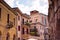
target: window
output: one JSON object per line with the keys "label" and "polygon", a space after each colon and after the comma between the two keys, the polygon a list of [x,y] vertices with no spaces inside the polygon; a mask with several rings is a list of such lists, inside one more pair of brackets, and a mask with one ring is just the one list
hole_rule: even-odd
{"label": "window", "polygon": [[20,26],[18,26],[18,31],[20,31]]}
{"label": "window", "polygon": [[15,35],[13,35],[13,40],[15,40]]}
{"label": "window", "polygon": [[1,35],[1,30],[0,33],[0,40],[2,40],[1,37],[2,33]]}
{"label": "window", "polygon": [[24,19],[22,19],[22,24],[24,24]]}
{"label": "window", "polygon": [[9,23],[9,14],[7,14],[7,23]]}
{"label": "window", "polygon": [[14,26],[15,24],[15,17],[14,19]]}
{"label": "window", "polygon": [[27,35],[28,33],[28,28],[27,30]]}
{"label": "window", "polygon": [[0,20],[1,18],[1,7],[0,9]]}
{"label": "window", "polygon": [[22,28],[22,34],[24,34],[24,28]]}
{"label": "window", "polygon": [[9,40],[9,33],[7,33],[6,40]]}
{"label": "window", "polygon": [[18,20],[20,20],[20,16],[18,16]]}
{"label": "window", "polygon": [[20,40],[20,38],[17,39]]}

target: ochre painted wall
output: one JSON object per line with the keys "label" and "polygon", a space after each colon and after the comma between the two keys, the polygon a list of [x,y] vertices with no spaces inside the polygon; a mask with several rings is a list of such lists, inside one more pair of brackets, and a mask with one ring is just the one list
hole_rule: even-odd
{"label": "ochre painted wall", "polygon": [[[1,3],[0,4],[1,11],[1,15],[0,26],[1,36],[1,40],[6,40],[7,33],[9,33],[10,37],[9,36],[9,40],[13,40],[13,39],[14,34],[16,37],[16,24],[17,26],[16,21],[15,19],[15,26],[14,23],[14,17],[16,20],[16,15],[10,10]],[[7,21],[7,14],[8,14],[10,15],[10,19],[9,19],[12,23],[13,21],[13,27],[9,29],[7,27],[6,29]]]}

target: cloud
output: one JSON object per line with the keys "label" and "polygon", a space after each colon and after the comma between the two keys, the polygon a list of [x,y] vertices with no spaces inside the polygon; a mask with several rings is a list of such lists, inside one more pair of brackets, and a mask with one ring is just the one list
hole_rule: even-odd
{"label": "cloud", "polygon": [[[34,10],[38,10],[38,11],[43,13],[46,14],[48,13],[48,4],[47,0],[35,0],[31,1],[32,5],[31,6],[27,6],[23,4],[19,4],[17,1],[17,6],[20,8],[23,13],[25,13],[29,14],[30,11]],[[41,4],[41,5],[40,6],[40,4]]]}
{"label": "cloud", "polygon": [[24,13],[28,13],[29,15],[29,7],[27,6],[22,5],[24,4],[17,4],[17,5],[22,12]]}
{"label": "cloud", "polygon": [[16,6],[24,13],[30,14],[30,11],[35,10],[37,10],[41,13],[47,14],[48,12],[48,0],[26,0],[28,1],[22,0],[5,0],[9,5],[13,7]]}
{"label": "cloud", "polygon": [[14,0],[3,0],[7,2],[5,3],[8,3],[12,8],[14,4]]}

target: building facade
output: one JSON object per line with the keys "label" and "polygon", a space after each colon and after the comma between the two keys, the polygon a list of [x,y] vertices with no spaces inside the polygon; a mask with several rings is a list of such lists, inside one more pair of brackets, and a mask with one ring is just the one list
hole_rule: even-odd
{"label": "building facade", "polygon": [[59,22],[60,18],[59,14],[60,15],[59,13],[60,13],[59,10],[60,12],[60,2],[59,4],[60,0],[48,0],[49,2],[49,9],[48,16],[49,28],[49,36],[50,40],[60,40],[60,35],[59,37],[60,33],[59,30],[60,32],[60,26],[59,28],[60,24],[60,20]]}
{"label": "building facade", "polygon": [[21,31],[22,36],[22,40],[28,40],[29,36],[30,28],[29,18],[30,19],[29,15],[25,14],[23,14],[22,17],[22,33]]}
{"label": "building facade", "polygon": [[35,38],[39,40],[45,40],[44,34],[45,35],[44,31],[47,26],[48,28],[47,23],[47,15],[45,15],[41,13],[37,12],[39,11],[34,10],[30,12],[30,18],[31,16],[30,20],[31,26],[30,27],[31,31],[30,29],[31,38]]}
{"label": "building facade", "polygon": [[22,13],[19,9],[18,7],[14,7],[16,8],[12,8],[17,14],[17,40],[21,40],[21,35],[22,37],[21,33],[22,29],[21,31],[21,26],[22,22],[21,24],[22,19],[21,21],[22,17]]}
{"label": "building facade", "polygon": [[0,0],[0,40],[16,40],[16,24],[17,26],[16,21],[17,23],[16,18],[17,15],[16,14],[7,3],[2,0]]}
{"label": "building facade", "polygon": [[29,20],[30,19],[29,15],[23,13],[18,9],[20,8],[15,7],[17,8],[13,8],[16,13],[17,11],[18,16],[17,14],[17,25],[18,23],[17,28],[17,39],[20,40],[28,40],[29,36],[29,31],[30,33],[29,28],[30,27]]}

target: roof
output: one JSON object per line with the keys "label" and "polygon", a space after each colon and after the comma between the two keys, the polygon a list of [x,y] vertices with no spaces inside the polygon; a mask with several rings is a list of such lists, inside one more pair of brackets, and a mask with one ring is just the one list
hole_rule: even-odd
{"label": "roof", "polygon": [[40,12],[41,15],[48,16],[48,15],[41,13]]}
{"label": "roof", "polygon": [[13,11],[11,7],[3,0],[0,0],[0,4],[1,3],[7,8],[11,11],[16,15],[17,15],[15,11]]}
{"label": "roof", "polygon": [[12,8],[13,10],[19,12],[19,14],[20,14],[24,17],[28,18],[29,19],[30,18],[29,15],[25,14],[24,15],[18,7],[14,7],[16,8]]}
{"label": "roof", "polygon": [[18,14],[21,14],[22,16],[22,14],[21,10],[17,7],[13,8],[11,8],[15,11],[20,13]]}
{"label": "roof", "polygon": [[31,17],[25,13],[26,14],[22,14],[26,17],[29,18]]}

